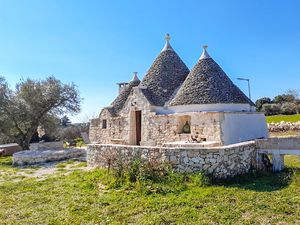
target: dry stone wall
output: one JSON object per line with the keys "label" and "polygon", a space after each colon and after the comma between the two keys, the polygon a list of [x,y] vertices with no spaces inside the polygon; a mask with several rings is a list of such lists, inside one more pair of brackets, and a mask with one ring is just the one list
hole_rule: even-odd
{"label": "dry stone wall", "polygon": [[268,124],[268,128],[270,132],[274,132],[291,131],[300,131],[300,121],[296,122],[287,122],[281,121],[283,122],[275,123],[270,123]]}
{"label": "dry stone wall", "polygon": [[110,156],[117,156],[128,163],[134,159],[139,158],[144,161],[151,160],[161,161],[162,162],[171,164],[176,171],[183,172],[191,172],[204,171],[218,178],[225,178],[248,172],[255,158],[255,142],[253,141],[225,146],[208,148],[186,147],[153,147],[121,145],[92,144],[87,147],[87,156],[88,166],[97,167],[107,167],[109,160],[108,160]]}
{"label": "dry stone wall", "polygon": [[[156,145],[160,146],[167,142],[180,141],[191,141],[193,137],[193,139],[199,140],[204,139],[207,141],[213,141],[221,143],[221,133],[218,113],[197,112],[199,113],[166,114],[168,115],[145,115],[144,119],[149,121],[143,135],[142,142],[143,145]],[[191,125],[191,134],[186,134],[182,133],[183,126],[186,121]],[[186,118],[186,117],[190,119],[183,119],[184,123],[182,123],[182,118]]]}
{"label": "dry stone wall", "polygon": [[[149,103],[138,88],[134,88],[132,95],[130,95],[124,107],[121,111],[118,116],[112,116],[108,109],[103,109],[98,119],[92,119],[90,127],[90,139],[92,143],[111,144],[124,144],[135,145],[135,129],[134,112],[138,110],[142,110],[142,130],[141,145],[148,146],[162,146],[165,142],[180,141],[191,141],[192,138],[199,140],[213,141],[221,143],[220,113],[210,112],[187,113],[169,114],[160,115],[153,112]],[[182,134],[183,126],[187,120],[191,127],[191,134]],[[102,126],[103,120],[107,120],[107,126],[104,130]]]}

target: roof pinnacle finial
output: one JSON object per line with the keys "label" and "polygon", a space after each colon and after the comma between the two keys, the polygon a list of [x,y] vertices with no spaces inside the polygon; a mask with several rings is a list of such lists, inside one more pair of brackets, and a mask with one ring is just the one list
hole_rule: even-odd
{"label": "roof pinnacle finial", "polygon": [[171,38],[170,34],[168,32],[165,36],[165,38],[166,42],[164,47],[161,52],[167,50],[173,50],[173,49],[170,44],[169,42]]}
{"label": "roof pinnacle finial", "polygon": [[169,33],[167,33],[165,37],[165,39],[168,43],[170,41],[171,37]]}
{"label": "roof pinnacle finial", "polygon": [[140,81],[137,75],[139,73],[137,72],[133,72],[133,77],[131,81],[131,82]]}
{"label": "roof pinnacle finial", "polygon": [[207,51],[208,45],[203,45],[203,51],[200,57],[200,60],[203,59],[211,58],[208,53]]}

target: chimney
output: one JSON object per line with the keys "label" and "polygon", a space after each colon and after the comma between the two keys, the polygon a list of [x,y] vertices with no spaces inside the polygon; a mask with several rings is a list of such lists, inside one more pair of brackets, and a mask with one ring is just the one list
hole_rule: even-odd
{"label": "chimney", "polygon": [[127,82],[123,82],[121,83],[117,83],[117,84],[119,87],[119,94],[120,94],[122,90],[127,86],[125,85],[129,85],[128,84]]}

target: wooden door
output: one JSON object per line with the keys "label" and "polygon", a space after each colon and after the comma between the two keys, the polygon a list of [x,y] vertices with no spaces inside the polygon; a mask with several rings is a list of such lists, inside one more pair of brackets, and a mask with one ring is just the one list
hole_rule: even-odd
{"label": "wooden door", "polygon": [[141,137],[141,111],[135,111],[135,115],[136,127],[136,145],[140,145]]}

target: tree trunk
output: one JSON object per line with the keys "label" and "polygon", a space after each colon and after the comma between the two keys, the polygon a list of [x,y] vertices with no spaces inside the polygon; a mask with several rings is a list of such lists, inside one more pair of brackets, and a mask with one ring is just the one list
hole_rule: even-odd
{"label": "tree trunk", "polygon": [[30,142],[30,140],[25,139],[27,138],[23,138],[21,139],[17,142],[18,144],[22,149],[23,150],[29,150]]}
{"label": "tree trunk", "polygon": [[36,127],[38,126],[33,126],[33,128],[31,128],[30,132],[29,130],[27,134],[21,137],[18,144],[21,146],[22,150],[29,150],[30,148],[29,149],[30,145],[30,142],[37,128]]}
{"label": "tree trunk", "polygon": [[30,145],[30,140],[23,140],[22,146],[21,146],[23,150],[29,150],[30,148],[29,149]]}

